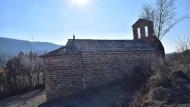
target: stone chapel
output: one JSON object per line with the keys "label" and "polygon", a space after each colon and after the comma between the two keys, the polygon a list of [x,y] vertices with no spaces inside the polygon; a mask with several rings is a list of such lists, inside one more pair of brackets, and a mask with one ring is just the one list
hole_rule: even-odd
{"label": "stone chapel", "polygon": [[148,67],[156,63],[157,58],[164,58],[165,56],[164,48],[161,42],[157,38],[154,34],[153,22],[149,20],[145,19],[140,19],[132,26],[133,30],[133,34],[134,40],[105,40],[83,39],[77,39],[76,40],[74,36],[73,39],[69,39],[66,45],[47,54],[41,56],[47,68],[46,75],[45,89],[47,100],[50,100],[62,97],[67,97],[86,89],[88,89],[100,86],[116,81],[121,80],[127,77],[133,71],[135,67],[143,64],[144,67]]}

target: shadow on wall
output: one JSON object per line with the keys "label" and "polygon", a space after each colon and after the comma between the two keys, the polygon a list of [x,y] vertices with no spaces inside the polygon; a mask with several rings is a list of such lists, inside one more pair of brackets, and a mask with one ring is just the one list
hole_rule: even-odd
{"label": "shadow on wall", "polygon": [[140,64],[135,66],[130,74],[126,75],[125,79],[126,83],[127,86],[132,90],[138,90],[145,82],[146,84],[147,79],[150,77],[152,72],[151,73],[151,68],[149,64],[148,65],[144,63],[146,62],[141,62]]}

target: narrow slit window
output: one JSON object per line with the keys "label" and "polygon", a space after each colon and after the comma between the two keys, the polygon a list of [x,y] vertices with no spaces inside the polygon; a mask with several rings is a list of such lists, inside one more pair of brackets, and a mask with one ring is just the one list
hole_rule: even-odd
{"label": "narrow slit window", "polygon": [[138,39],[141,39],[140,28],[137,28],[138,35]]}
{"label": "narrow slit window", "polygon": [[148,37],[148,26],[145,26],[145,36]]}

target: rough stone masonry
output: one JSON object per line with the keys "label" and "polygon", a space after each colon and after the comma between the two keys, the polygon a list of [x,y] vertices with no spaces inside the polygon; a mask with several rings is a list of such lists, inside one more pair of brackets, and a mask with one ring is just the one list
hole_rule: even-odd
{"label": "rough stone masonry", "polygon": [[47,68],[46,75],[45,89],[47,100],[50,100],[63,97],[67,97],[86,89],[88,89],[104,85],[113,82],[118,81],[124,79],[133,72],[134,68],[138,66],[143,64],[144,67],[149,67],[154,64],[156,64],[158,58],[164,58],[165,54],[163,44],[158,40],[154,34],[153,26],[153,22],[149,20],[145,19],[139,19],[133,26],[133,32],[134,40],[101,40],[79,39],[75,39],[75,36],[73,39],[69,39],[66,45],[43,56],[42,57]]}

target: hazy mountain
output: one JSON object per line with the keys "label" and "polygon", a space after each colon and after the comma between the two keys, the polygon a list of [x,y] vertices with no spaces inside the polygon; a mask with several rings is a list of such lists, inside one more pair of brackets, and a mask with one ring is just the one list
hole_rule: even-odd
{"label": "hazy mountain", "polygon": [[58,48],[62,46],[61,45],[57,45],[52,43],[44,42],[33,42],[22,40],[12,39],[8,38],[0,37],[0,52],[5,54],[6,56],[10,56],[17,55],[20,51],[27,52],[28,52],[32,51],[40,55],[48,52]]}

